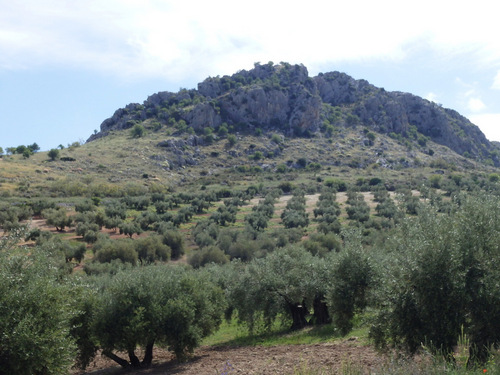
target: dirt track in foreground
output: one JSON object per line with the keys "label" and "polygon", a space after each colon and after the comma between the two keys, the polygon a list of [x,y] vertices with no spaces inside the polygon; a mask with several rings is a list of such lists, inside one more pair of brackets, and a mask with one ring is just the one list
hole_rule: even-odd
{"label": "dirt track in foreground", "polygon": [[[96,357],[96,361],[90,365],[84,374],[91,375],[98,375],[145,374],[152,375],[167,374],[214,375],[223,373],[228,375],[239,374],[259,375],[264,374],[292,374],[294,370],[304,366],[337,370],[347,363],[358,365],[365,369],[367,373],[373,368],[380,364],[382,360],[371,347],[360,345],[355,338],[343,342],[307,345],[290,345],[267,347],[258,346],[250,347],[203,347],[195,350],[193,357],[187,363],[177,363],[168,352],[161,350],[155,350],[155,357],[152,367],[147,369],[122,369],[112,361],[100,356]],[[225,366],[228,361],[231,366],[226,374]]]}

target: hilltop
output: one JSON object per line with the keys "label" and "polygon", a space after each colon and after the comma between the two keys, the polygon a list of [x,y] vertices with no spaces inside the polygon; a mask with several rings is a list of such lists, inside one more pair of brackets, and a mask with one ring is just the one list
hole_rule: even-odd
{"label": "hilltop", "polygon": [[265,65],[257,64],[250,71],[242,70],[230,76],[211,77],[198,84],[198,89],[182,90],[176,93],[160,92],[152,95],[142,104],[132,103],[118,110],[101,124],[101,131],[91,136],[88,142],[107,135],[114,130],[128,129],[139,123],[147,123],[154,131],[166,126],[174,126],[181,132],[186,131],[201,134],[208,131],[217,132],[221,127],[225,131],[259,135],[263,132],[276,132],[286,137],[329,137],[343,129],[362,126],[367,130],[397,139],[416,143],[423,148],[430,141],[446,146],[460,155],[499,166],[498,146],[488,141],[479,128],[455,111],[408,93],[390,92],[372,85],[365,80],[357,80],[341,72],[320,73],[317,77],[309,77],[306,66],[283,63],[275,65],[271,62]]}
{"label": "hilltop", "polygon": [[360,178],[380,177],[390,185],[396,180],[429,179],[433,174],[474,173],[493,173],[499,164],[499,144],[488,141],[478,127],[455,111],[408,93],[390,92],[339,72],[326,73],[310,78],[304,65],[276,64],[268,63],[224,77],[211,77],[198,84],[198,89],[181,89],[178,93],[161,92],[151,95],[141,104],[133,103],[119,109],[83,144],[76,142],[58,150],[58,156],[52,160],[47,152],[38,152],[27,158],[22,155],[4,155],[1,165],[0,195],[6,196],[119,196],[172,189],[183,186],[198,190],[200,186],[213,185],[242,188],[260,180],[275,186],[282,180],[293,181],[299,186],[306,187],[328,177],[337,177],[351,183]]}

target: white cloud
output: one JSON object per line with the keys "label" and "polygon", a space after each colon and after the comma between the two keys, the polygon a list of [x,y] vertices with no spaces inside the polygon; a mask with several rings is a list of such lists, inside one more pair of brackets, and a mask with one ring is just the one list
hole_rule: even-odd
{"label": "white cloud", "polygon": [[286,61],[313,66],[328,62],[374,59],[385,60],[403,60],[411,51],[410,44],[418,42],[444,54],[469,53],[484,62],[500,61],[499,24],[490,2],[480,0],[473,7],[447,0],[438,2],[423,0],[412,5],[397,0],[334,2],[311,0],[305,6],[295,6],[288,1],[255,0],[250,3],[231,0],[196,1],[114,0],[90,0],[83,2],[59,0],[17,0],[3,3],[0,18],[0,68],[16,69],[37,66],[76,66],[124,76],[154,76],[181,79],[193,74],[201,78],[211,74],[229,74],[241,68],[250,68],[255,61]]}
{"label": "white cloud", "polygon": [[478,126],[485,135],[488,140],[493,141],[500,141],[500,113],[489,113],[487,114],[480,114],[472,115],[468,116],[471,122]]}
{"label": "white cloud", "polygon": [[493,82],[492,87],[492,89],[495,89],[500,90],[500,70],[499,70],[496,75]]}
{"label": "white cloud", "polygon": [[467,104],[468,109],[473,112],[478,112],[486,108],[486,106],[480,98],[476,97],[470,97]]}

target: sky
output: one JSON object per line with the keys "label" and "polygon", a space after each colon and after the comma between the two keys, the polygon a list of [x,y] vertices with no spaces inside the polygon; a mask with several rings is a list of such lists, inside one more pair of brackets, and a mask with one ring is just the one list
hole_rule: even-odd
{"label": "sky", "polygon": [[78,141],[83,142],[117,109],[131,103],[142,103],[148,96],[160,91],[176,92],[181,88],[194,88],[207,77],[229,75],[243,69],[251,69],[255,63],[282,62],[306,65],[311,77],[321,72],[340,71],[391,91],[409,92],[456,110],[477,125],[490,141],[500,141],[500,24],[496,2],[483,0],[468,2],[441,0],[402,1],[398,0],[310,0],[306,2],[273,0],[201,0],[0,0],[0,148],[36,143],[44,150]]}

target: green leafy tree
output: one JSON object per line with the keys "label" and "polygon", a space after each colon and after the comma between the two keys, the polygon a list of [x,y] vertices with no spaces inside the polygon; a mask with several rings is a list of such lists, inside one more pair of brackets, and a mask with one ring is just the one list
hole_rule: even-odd
{"label": "green leafy tree", "polygon": [[357,221],[362,223],[367,221],[370,217],[370,209],[368,205],[365,201],[363,195],[352,191],[348,192],[348,197],[347,204],[349,205],[346,209],[346,211],[350,220]]}
{"label": "green leafy tree", "polygon": [[182,234],[178,230],[172,229],[168,229],[162,232],[163,238],[163,243],[170,247],[171,251],[171,258],[175,260],[180,258],[185,252],[185,248],[184,241]]}
{"label": "green leafy tree", "polygon": [[300,191],[295,193],[293,197],[287,202],[287,205],[281,215],[282,222],[286,228],[290,228],[305,227],[309,224],[309,220],[308,215],[305,210],[305,198],[303,192]]}
{"label": "green leafy tree", "polygon": [[373,267],[362,245],[360,232],[354,231],[352,232],[343,234],[346,239],[346,244],[343,249],[337,254],[332,254],[331,259],[331,275],[327,289],[326,295],[326,299],[332,318],[334,324],[339,330],[342,335],[346,335],[353,327],[353,320],[355,313],[362,312],[367,305],[368,300],[367,296],[369,289],[373,287],[374,273]]}
{"label": "green leafy tree", "polygon": [[131,136],[134,138],[139,138],[143,137],[145,133],[145,129],[143,125],[139,124],[135,124],[132,128],[130,132]]}
{"label": "green leafy tree", "polygon": [[146,237],[137,239],[134,243],[135,248],[138,255],[138,258],[141,264],[149,263],[153,263],[158,260],[163,261],[168,261],[170,258],[171,249],[166,245],[162,241],[161,236],[157,235],[154,235]]}
{"label": "green leafy tree", "polygon": [[222,206],[218,207],[217,211],[210,216],[210,220],[216,223],[221,226],[225,226],[229,223],[234,223],[236,222],[236,218],[237,208],[234,206]]}
{"label": "green leafy tree", "polygon": [[138,259],[138,255],[134,247],[133,241],[129,239],[113,240],[105,239],[107,240],[97,241],[94,247],[95,256],[94,257],[95,261],[102,263],[109,263],[117,259],[124,263],[129,263],[135,265]]}
{"label": "green leafy tree", "polygon": [[266,215],[261,212],[257,211],[254,211],[246,215],[245,220],[250,226],[252,228],[256,231],[263,231],[266,227],[267,229],[269,219]]}
{"label": "green leafy tree", "polygon": [[[222,291],[205,276],[178,266],[148,266],[125,272],[119,272],[110,282],[101,297],[101,307],[96,316],[95,331],[104,354],[123,366],[149,366],[153,358],[153,349],[155,345],[167,348],[181,360],[198,345],[201,339],[211,333],[219,326],[224,308],[224,297]],[[135,353],[136,347],[142,347],[145,353],[142,362]],[[128,353],[128,359],[119,356],[116,351]]]}
{"label": "green leafy tree", "polygon": [[17,154],[21,154],[21,155],[26,151],[27,147],[24,145],[20,145],[16,147],[14,152],[13,153]]}
{"label": "green leafy tree", "polygon": [[220,264],[224,264],[228,263],[229,257],[221,249],[216,246],[211,246],[195,251],[191,253],[188,259],[188,263],[195,268],[199,268],[211,263]]}
{"label": "green leafy tree", "polygon": [[308,252],[298,246],[293,246],[279,249],[264,258],[255,259],[246,266],[236,263],[232,266],[236,268],[232,278],[232,283],[228,287],[229,302],[237,311],[239,320],[246,323],[251,331],[255,329],[259,321],[263,321],[265,327],[269,328],[277,317],[282,314],[288,317],[291,323],[290,328],[295,329],[303,328],[308,324],[309,308],[313,306],[315,298],[323,291],[326,284],[326,272],[324,267],[319,267],[320,263]]}
{"label": "green leafy tree", "polygon": [[46,220],[47,224],[55,227],[57,231],[63,231],[66,227],[70,227],[73,223],[73,219],[68,216],[65,209],[54,209],[50,208],[43,211],[42,215]]}
{"label": "green leafy tree", "polygon": [[50,149],[48,153],[48,157],[53,161],[59,158],[59,150],[57,149]]}
{"label": "green leafy tree", "polygon": [[483,196],[466,198],[462,196],[459,203],[450,214],[438,214],[435,209],[424,206],[418,216],[404,220],[393,238],[387,242],[388,248],[386,256],[380,259],[385,270],[379,301],[379,313],[370,333],[379,347],[389,343],[414,354],[424,342],[433,351],[450,356],[462,330],[470,339],[470,363],[484,363],[487,359],[489,346],[500,344],[500,298],[496,284],[500,277],[500,270],[498,244],[500,240],[500,208],[495,197]]}
{"label": "green leafy tree", "polygon": [[36,143],[31,144],[33,145],[28,145],[27,148],[28,149],[33,153],[35,153],[40,150],[40,148],[38,144]]}
{"label": "green leafy tree", "polygon": [[30,157],[33,153],[30,149],[27,148],[26,147],[22,153],[23,158],[26,159]]}
{"label": "green leafy tree", "polygon": [[124,234],[127,235],[131,238],[132,238],[134,234],[140,235],[143,231],[139,225],[135,222],[128,222],[124,221],[118,226],[120,234]]}
{"label": "green leafy tree", "polygon": [[70,334],[71,321],[76,313],[71,304],[71,289],[54,261],[54,254],[42,248],[32,249],[28,252],[21,248],[16,248],[15,244],[21,239],[21,231],[11,237],[2,239],[0,243],[0,333],[0,373],[25,375],[38,374],[67,374],[72,364],[76,349],[76,345]]}

